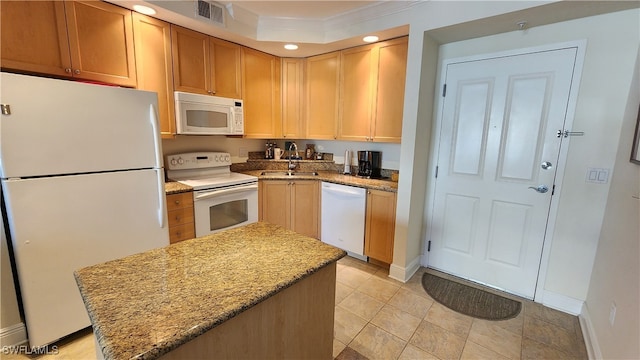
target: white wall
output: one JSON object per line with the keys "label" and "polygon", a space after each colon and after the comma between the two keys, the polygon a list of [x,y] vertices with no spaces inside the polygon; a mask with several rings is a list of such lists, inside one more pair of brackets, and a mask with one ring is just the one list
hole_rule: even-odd
{"label": "white wall", "polygon": [[585,137],[570,138],[563,187],[555,190],[560,197],[555,229],[551,238],[552,243],[544,289],[549,296],[557,295],[577,304],[586,298],[609,188],[609,184],[602,185],[585,182],[588,167],[613,169],[621,128],[640,37],[638,30],[639,10],[630,10],[620,12],[569,21],[444,45],[440,49],[440,58],[445,59],[522,48],[575,40],[587,39],[587,49],[572,130],[585,132]]}
{"label": "white wall", "polygon": [[[640,179],[640,165],[632,163],[629,160],[640,100],[640,52],[638,52],[636,71],[624,117],[613,175],[604,218],[585,307],[584,316],[588,317],[595,347],[600,352],[596,356],[606,359],[640,359],[640,353]],[[614,324],[609,324],[610,306],[615,303],[617,309]]]}
{"label": "white wall", "polygon": [[[231,153],[233,163],[243,162],[247,160],[247,151],[264,151],[266,140],[231,138],[223,136],[178,136],[174,139],[163,139],[163,152],[165,156],[178,153],[196,151],[222,151]],[[303,152],[307,143],[315,144],[316,151],[334,154],[334,163],[343,165],[345,150],[352,150],[352,164],[357,164],[357,151],[362,150],[382,151],[382,168],[387,169],[398,170],[400,161],[400,144],[359,142],[315,140],[302,140],[292,139],[298,147],[299,151]],[[285,140],[279,139],[275,142],[284,149]]]}

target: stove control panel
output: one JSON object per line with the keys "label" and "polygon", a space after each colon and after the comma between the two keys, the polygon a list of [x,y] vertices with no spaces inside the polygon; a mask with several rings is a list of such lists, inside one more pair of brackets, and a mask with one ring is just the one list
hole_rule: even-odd
{"label": "stove control panel", "polygon": [[188,153],[176,154],[167,156],[165,166],[170,170],[179,170],[196,169],[218,167],[231,166],[231,161],[230,154],[222,152],[196,152],[194,153]]}

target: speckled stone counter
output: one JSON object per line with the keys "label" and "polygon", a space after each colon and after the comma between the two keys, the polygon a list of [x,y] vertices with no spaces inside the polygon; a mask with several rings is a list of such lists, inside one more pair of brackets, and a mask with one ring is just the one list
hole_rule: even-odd
{"label": "speckled stone counter", "polygon": [[91,319],[98,344],[106,359],[154,359],[179,347],[315,273],[344,256],[345,252],[316,240],[271,224],[259,222],[224,232],[189,240],[161,248],[81,269],[75,272],[76,280]]}
{"label": "speckled stone counter", "polygon": [[186,192],[193,191],[193,188],[189,186],[177,182],[169,181],[165,183],[165,194],[167,195]]}
{"label": "speckled stone counter", "polygon": [[[262,170],[251,170],[242,172],[246,174],[256,176],[260,179],[271,180],[276,180],[280,179],[289,180],[293,179],[308,180],[316,180],[330,182],[339,184],[393,192],[397,192],[398,183],[390,180],[373,179],[361,178],[356,176],[339,174],[340,173],[325,171],[317,171],[318,175],[302,175],[291,177],[273,172]],[[265,171],[266,175],[260,175]]]}

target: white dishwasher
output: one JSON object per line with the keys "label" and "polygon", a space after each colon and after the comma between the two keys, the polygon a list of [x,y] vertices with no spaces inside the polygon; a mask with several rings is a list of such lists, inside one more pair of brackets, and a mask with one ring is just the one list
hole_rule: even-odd
{"label": "white dishwasher", "polygon": [[366,190],[358,187],[348,186],[325,182],[322,182],[321,207],[321,241],[332,245],[347,251],[349,255],[367,261],[364,252],[365,215],[366,207]]}

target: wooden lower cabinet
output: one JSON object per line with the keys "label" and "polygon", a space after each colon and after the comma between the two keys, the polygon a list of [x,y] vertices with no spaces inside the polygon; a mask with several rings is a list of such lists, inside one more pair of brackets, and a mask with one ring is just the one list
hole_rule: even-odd
{"label": "wooden lower cabinet", "polygon": [[190,239],[195,237],[194,207],[193,200],[193,192],[185,192],[183,193],[171,194],[166,196],[167,200],[168,221],[170,238],[170,242],[171,244],[185,240]]}
{"label": "wooden lower cabinet", "polygon": [[315,180],[261,180],[259,191],[259,216],[260,220],[279,225],[304,235],[318,239],[319,237],[319,182]]}
{"label": "wooden lower cabinet", "polygon": [[378,190],[367,190],[367,200],[365,224],[365,255],[376,260],[389,264],[393,263],[393,254],[395,225],[396,203],[396,193]]}

